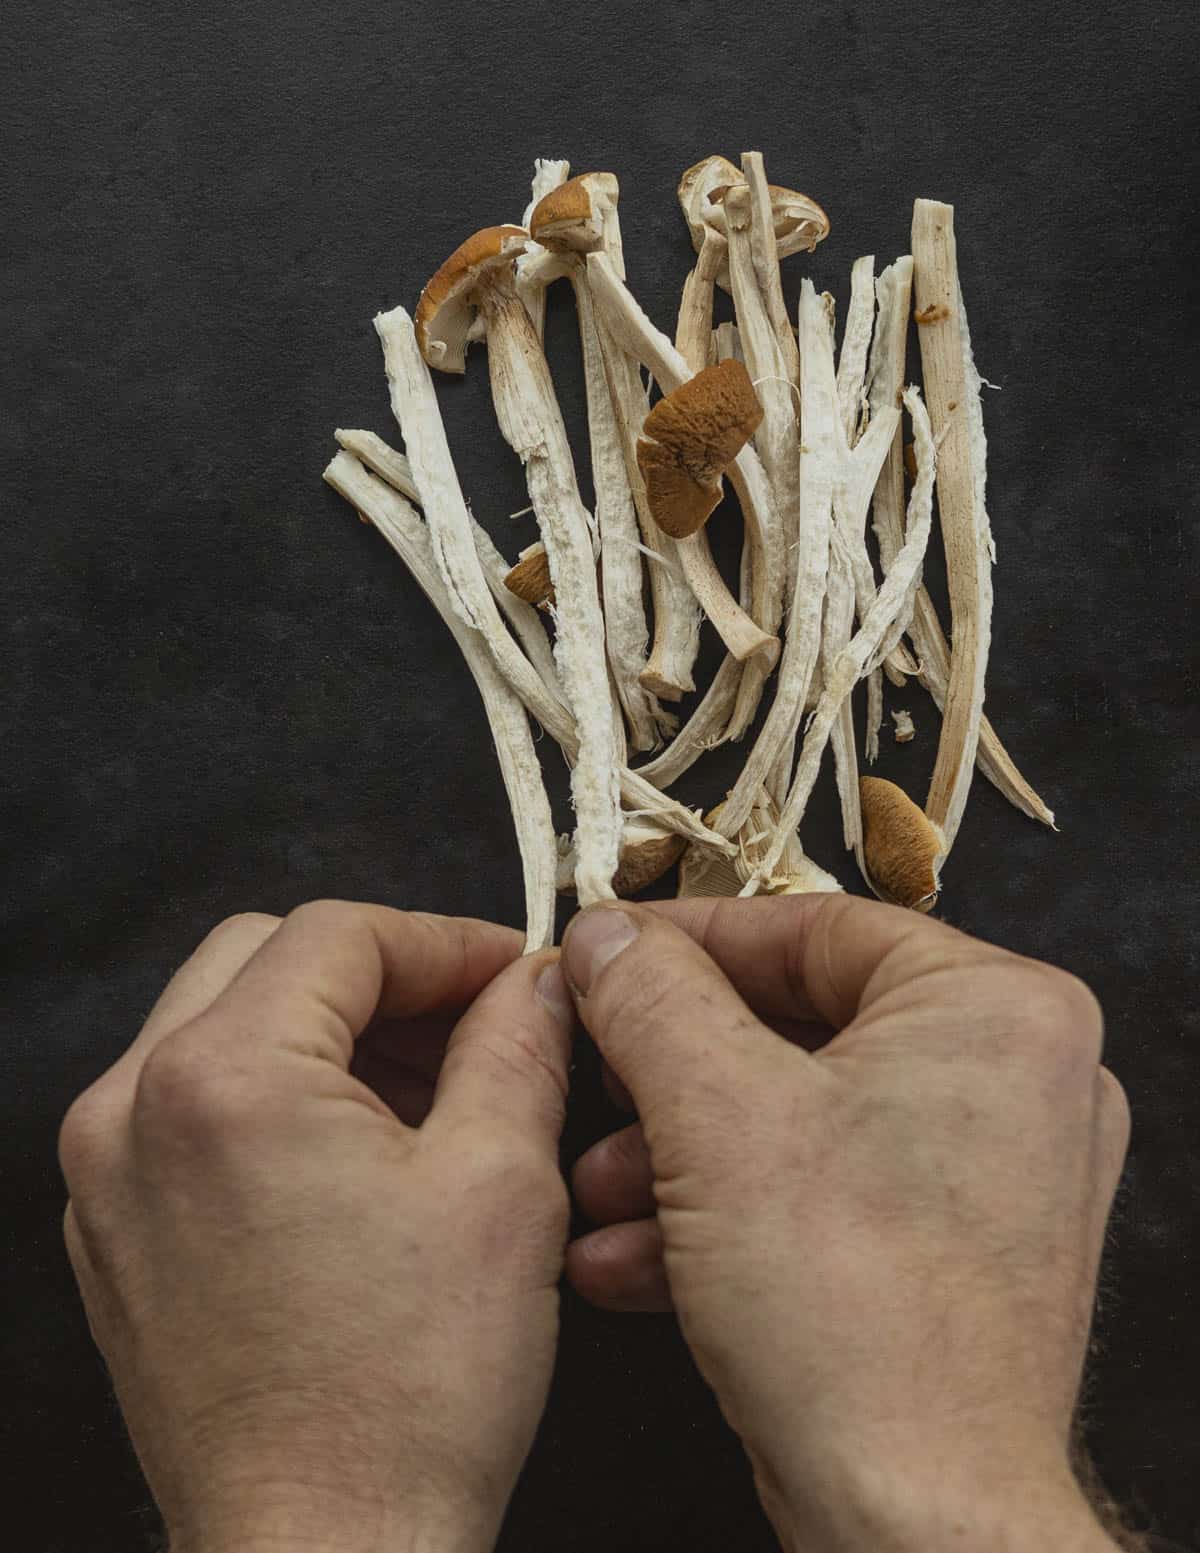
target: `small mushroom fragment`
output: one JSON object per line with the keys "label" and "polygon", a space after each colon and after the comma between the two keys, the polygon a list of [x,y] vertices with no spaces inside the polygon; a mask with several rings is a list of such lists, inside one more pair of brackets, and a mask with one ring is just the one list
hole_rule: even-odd
{"label": "small mushroom fragment", "polygon": [[891,903],[928,913],[937,902],[939,890],[939,867],[947,849],[945,835],[898,785],[881,778],[864,776],[860,780],[866,865],[879,895]]}
{"label": "small mushroom fragment", "polygon": [[915,735],[915,728],[911,714],[905,709],[898,709],[891,712],[891,716],[894,724],[894,740],[898,743],[904,743],[911,742]]}
{"label": "small mushroom fragment", "polygon": [[526,710],[500,671],[481,633],[464,624],[438,567],[429,530],[403,496],[367,471],[349,452],[340,452],[325,470],[325,480],[365,515],[399,554],[453,634],[479,689],[495,745],[512,811],[523,866],[527,911],[525,953],[531,953],[550,946],[554,935],[555,837],[551,812]]}
{"label": "small mushroom fragment", "polygon": [[[630,898],[650,886],[678,862],[688,844],[683,837],[665,830],[650,819],[642,816],[630,816],[623,827],[620,862],[613,880],[614,891],[619,898]],[[570,838],[559,838],[558,889],[560,893],[574,894],[574,858]]]}
{"label": "small mushroom fragment", "polygon": [[523,549],[519,554],[518,561],[505,576],[505,586],[518,597],[531,604],[541,608],[555,603],[555,595],[545,545],[539,541]]}
{"label": "small mushroom fragment", "polygon": [[947,852],[953,845],[964,811],[975,763],[982,714],[992,615],[991,538],[984,501],[982,421],[967,408],[969,396],[978,407],[978,375],[967,371],[971,360],[957,267],[952,207],[935,201],[915,201],[912,234],[918,315],[929,320],[919,331],[924,382],[934,433],[939,445],[937,492],[950,595],[952,649],[942,732],[926,807],[927,818],[944,833]]}

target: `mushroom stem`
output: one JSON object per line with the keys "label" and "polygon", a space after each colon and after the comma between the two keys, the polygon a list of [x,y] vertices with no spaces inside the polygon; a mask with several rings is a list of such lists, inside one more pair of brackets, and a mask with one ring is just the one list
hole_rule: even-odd
{"label": "mushroom stem", "polygon": [[349,452],[337,453],[323,477],[375,526],[401,558],[453,634],[479,690],[494,741],[513,817],[522,863],[526,903],[526,954],[550,947],[554,937],[556,843],[552,816],[526,710],[499,670],[481,632],[466,625],[452,602],[435,558],[429,532],[407,499],[370,473]]}
{"label": "mushroom stem", "polygon": [[952,207],[933,200],[915,201],[912,235],[918,313],[932,320],[919,326],[923,374],[931,421],[939,447],[937,491],[950,597],[952,650],[942,733],[925,810],[928,819],[944,833],[947,851],[952,847],[963,815],[975,763],[984,697],[992,614],[991,539],[984,502],[981,424],[971,410],[969,395],[978,407],[977,375],[967,370],[970,354],[957,267]]}
{"label": "mushroom stem", "polygon": [[[876,664],[896,617],[905,607],[909,589],[922,564],[932,525],[931,493],[933,473],[933,443],[926,411],[915,388],[905,394],[925,465],[924,481],[919,479],[910,511],[907,538],[891,572],[880,588],[864,620],[846,647],[839,651],[825,679],[818,702],[806,732],[796,772],[771,843],[755,875],[743,889],[742,895],[753,895],[774,872],[789,840],[797,831],[818,774],[822,754],[844,701],[850,696],[857,681]],[[817,300],[806,280],[801,305],[801,350],[803,370],[806,356],[805,302],[811,311]],[[845,547],[841,532],[833,530],[831,548]],[[826,381],[825,394],[832,411],[831,381]],[[810,392],[805,378],[803,403],[806,410]],[[837,564],[849,565],[844,551]],[[803,444],[811,446],[806,430]],[[829,360],[827,378],[833,379]]]}
{"label": "mushroom stem", "polygon": [[[569,762],[577,760],[580,742],[572,712],[557,698],[523,654],[506,627],[488,585],[473,537],[472,522],[455,471],[430,374],[417,346],[410,317],[402,307],[376,319],[376,327],[383,341],[393,410],[404,434],[413,476],[420,493],[439,571],[447,583],[449,603],[461,621],[482,633],[502,675],[530,712],[561,746]],[[700,822],[697,815],[624,766],[618,772],[622,799],[633,809],[648,811],[668,829],[729,852],[729,844]],[[610,722],[607,680],[598,705],[606,722]]]}
{"label": "mushroom stem", "polygon": [[726,262],[726,243],[719,233],[706,228],[701,248],[694,266],[685,281],[681,297],[677,321],[675,341],[676,348],[692,373],[699,373],[708,363],[716,279]]}
{"label": "mushroom stem", "polygon": [[751,222],[751,248],[758,285],[782,356],[786,377],[798,388],[800,371],[798,346],[783,294],[778,241],[776,237],[770,187],[767,183],[762,155],[755,150],[742,153],[741,162],[742,174],[749,191]]}
{"label": "mushroom stem", "polygon": [[528,490],[547,552],[556,596],[557,660],[562,684],[575,718],[580,748],[571,778],[577,818],[577,892],[582,906],[613,897],[611,882],[619,860],[621,822],[614,729],[608,712],[609,690],[604,633],[588,517],[579,496],[571,453],[543,350],[515,288],[499,274],[479,293],[488,340],[488,361],[493,399],[501,432],[524,464]]}
{"label": "mushroom stem", "polygon": [[660,726],[671,727],[674,722],[640,681],[647,664],[648,629],[643,601],[643,570],[638,523],[615,409],[610,395],[596,317],[585,272],[577,260],[570,269],[577,310],[584,370],[596,519],[600,537],[604,624],[608,657],[618,698],[630,728],[633,749],[643,752],[661,745]]}

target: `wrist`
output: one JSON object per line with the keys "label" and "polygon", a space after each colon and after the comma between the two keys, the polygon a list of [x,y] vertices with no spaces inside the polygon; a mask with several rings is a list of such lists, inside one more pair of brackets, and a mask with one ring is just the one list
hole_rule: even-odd
{"label": "wrist", "polygon": [[1039,1553],[1051,1546],[1059,1553],[1114,1553],[1116,1544],[1109,1539],[1064,1459],[969,1479],[931,1458],[924,1471],[882,1472],[861,1461],[835,1485],[832,1478],[819,1488],[787,1493],[760,1472],[755,1474],[763,1501],[786,1553],[930,1553],[934,1549],[953,1548],[955,1553]]}

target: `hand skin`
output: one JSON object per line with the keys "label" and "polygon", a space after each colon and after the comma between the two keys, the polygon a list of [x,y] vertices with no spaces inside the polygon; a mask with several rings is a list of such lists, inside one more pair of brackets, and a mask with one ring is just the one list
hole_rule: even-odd
{"label": "hand skin", "polygon": [[544,1404],[556,1346],[558,1293],[569,1206],[557,1159],[573,1011],[553,952],[519,960],[521,936],[488,924],[319,902],[286,918],[236,917],[212,934],[171,983],[130,1051],[70,1109],[59,1148],[71,1195],[65,1234],[94,1335],[108,1362],[137,1452],[166,1522],[173,1553],[356,1553],[356,1549],[471,1553],[490,1548]]}
{"label": "hand skin", "polygon": [[786,1549],[814,1553],[1112,1549],[1068,1469],[1068,1445],[1105,1225],[1128,1140],[1128,1110],[1117,1082],[1100,1065],[1102,1016],[1089,990],[1064,973],[973,940],[927,918],[841,895],[732,902],[704,900],[596,907],[574,919],[565,936],[562,959],[584,1023],[639,1112],[639,1124],[598,1144],[576,1165],[578,1202],[601,1227],[568,1247],[567,1274],[581,1294],[615,1309],[674,1309],[697,1362],[750,1455],[762,1500]]}

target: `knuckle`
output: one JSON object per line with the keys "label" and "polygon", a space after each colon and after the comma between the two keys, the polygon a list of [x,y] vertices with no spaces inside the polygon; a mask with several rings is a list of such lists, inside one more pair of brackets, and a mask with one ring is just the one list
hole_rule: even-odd
{"label": "knuckle", "polygon": [[1103,1018],[1100,1006],[1093,992],[1080,978],[1055,967],[1040,966],[1036,980],[1029,984],[1027,1010],[1030,1022],[1037,1034],[1050,1039],[1051,1048],[1066,1063],[1093,1067],[1099,1062],[1103,1033]]}
{"label": "knuckle", "polygon": [[301,904],[288,914],[287,923],[316,932],[337,932],[358,915],[358,908],[350,902],[327,898],[319,898]]}
{"label": "knuckle", "polygon": [[238,1131],[243,1124],[253,1122],[259,1113],[256,1085],[245,1069],[222,1059],[222,1054],[202,1039],[194,1028],[186,1027],[159,1044],[146,1059],[136,1085],[133,1110],[135,1127],[158,1137],[166,1137],[190,1144],[205,1144]]}
{"label": "knuckle", "polygon": [[73,1194],[85,1189],[89,1177],[108,1159],[117,1131],[117,1117],[114,1105],[102,1080],[83,1091],[70,1106],[61,1123],[58,1139],[58,1156],[63,1175]]}
{"label": "knuckle", "polygon": [[244,943],[260,943],[279,926],[281,919],[266,913],[249,911],[234,914],[220,922],[208,935],[207,943],[235,946]]}
{"label": "knuckle", "polygon": [[1119,1155],[1123,1157],[1130,1139],[1132,1128],[1132,1113],[1127,1094],[1122,1084],[1108,1068],[1100,1067],[1099,1072],[1099,1124],[1106,1140]]}

